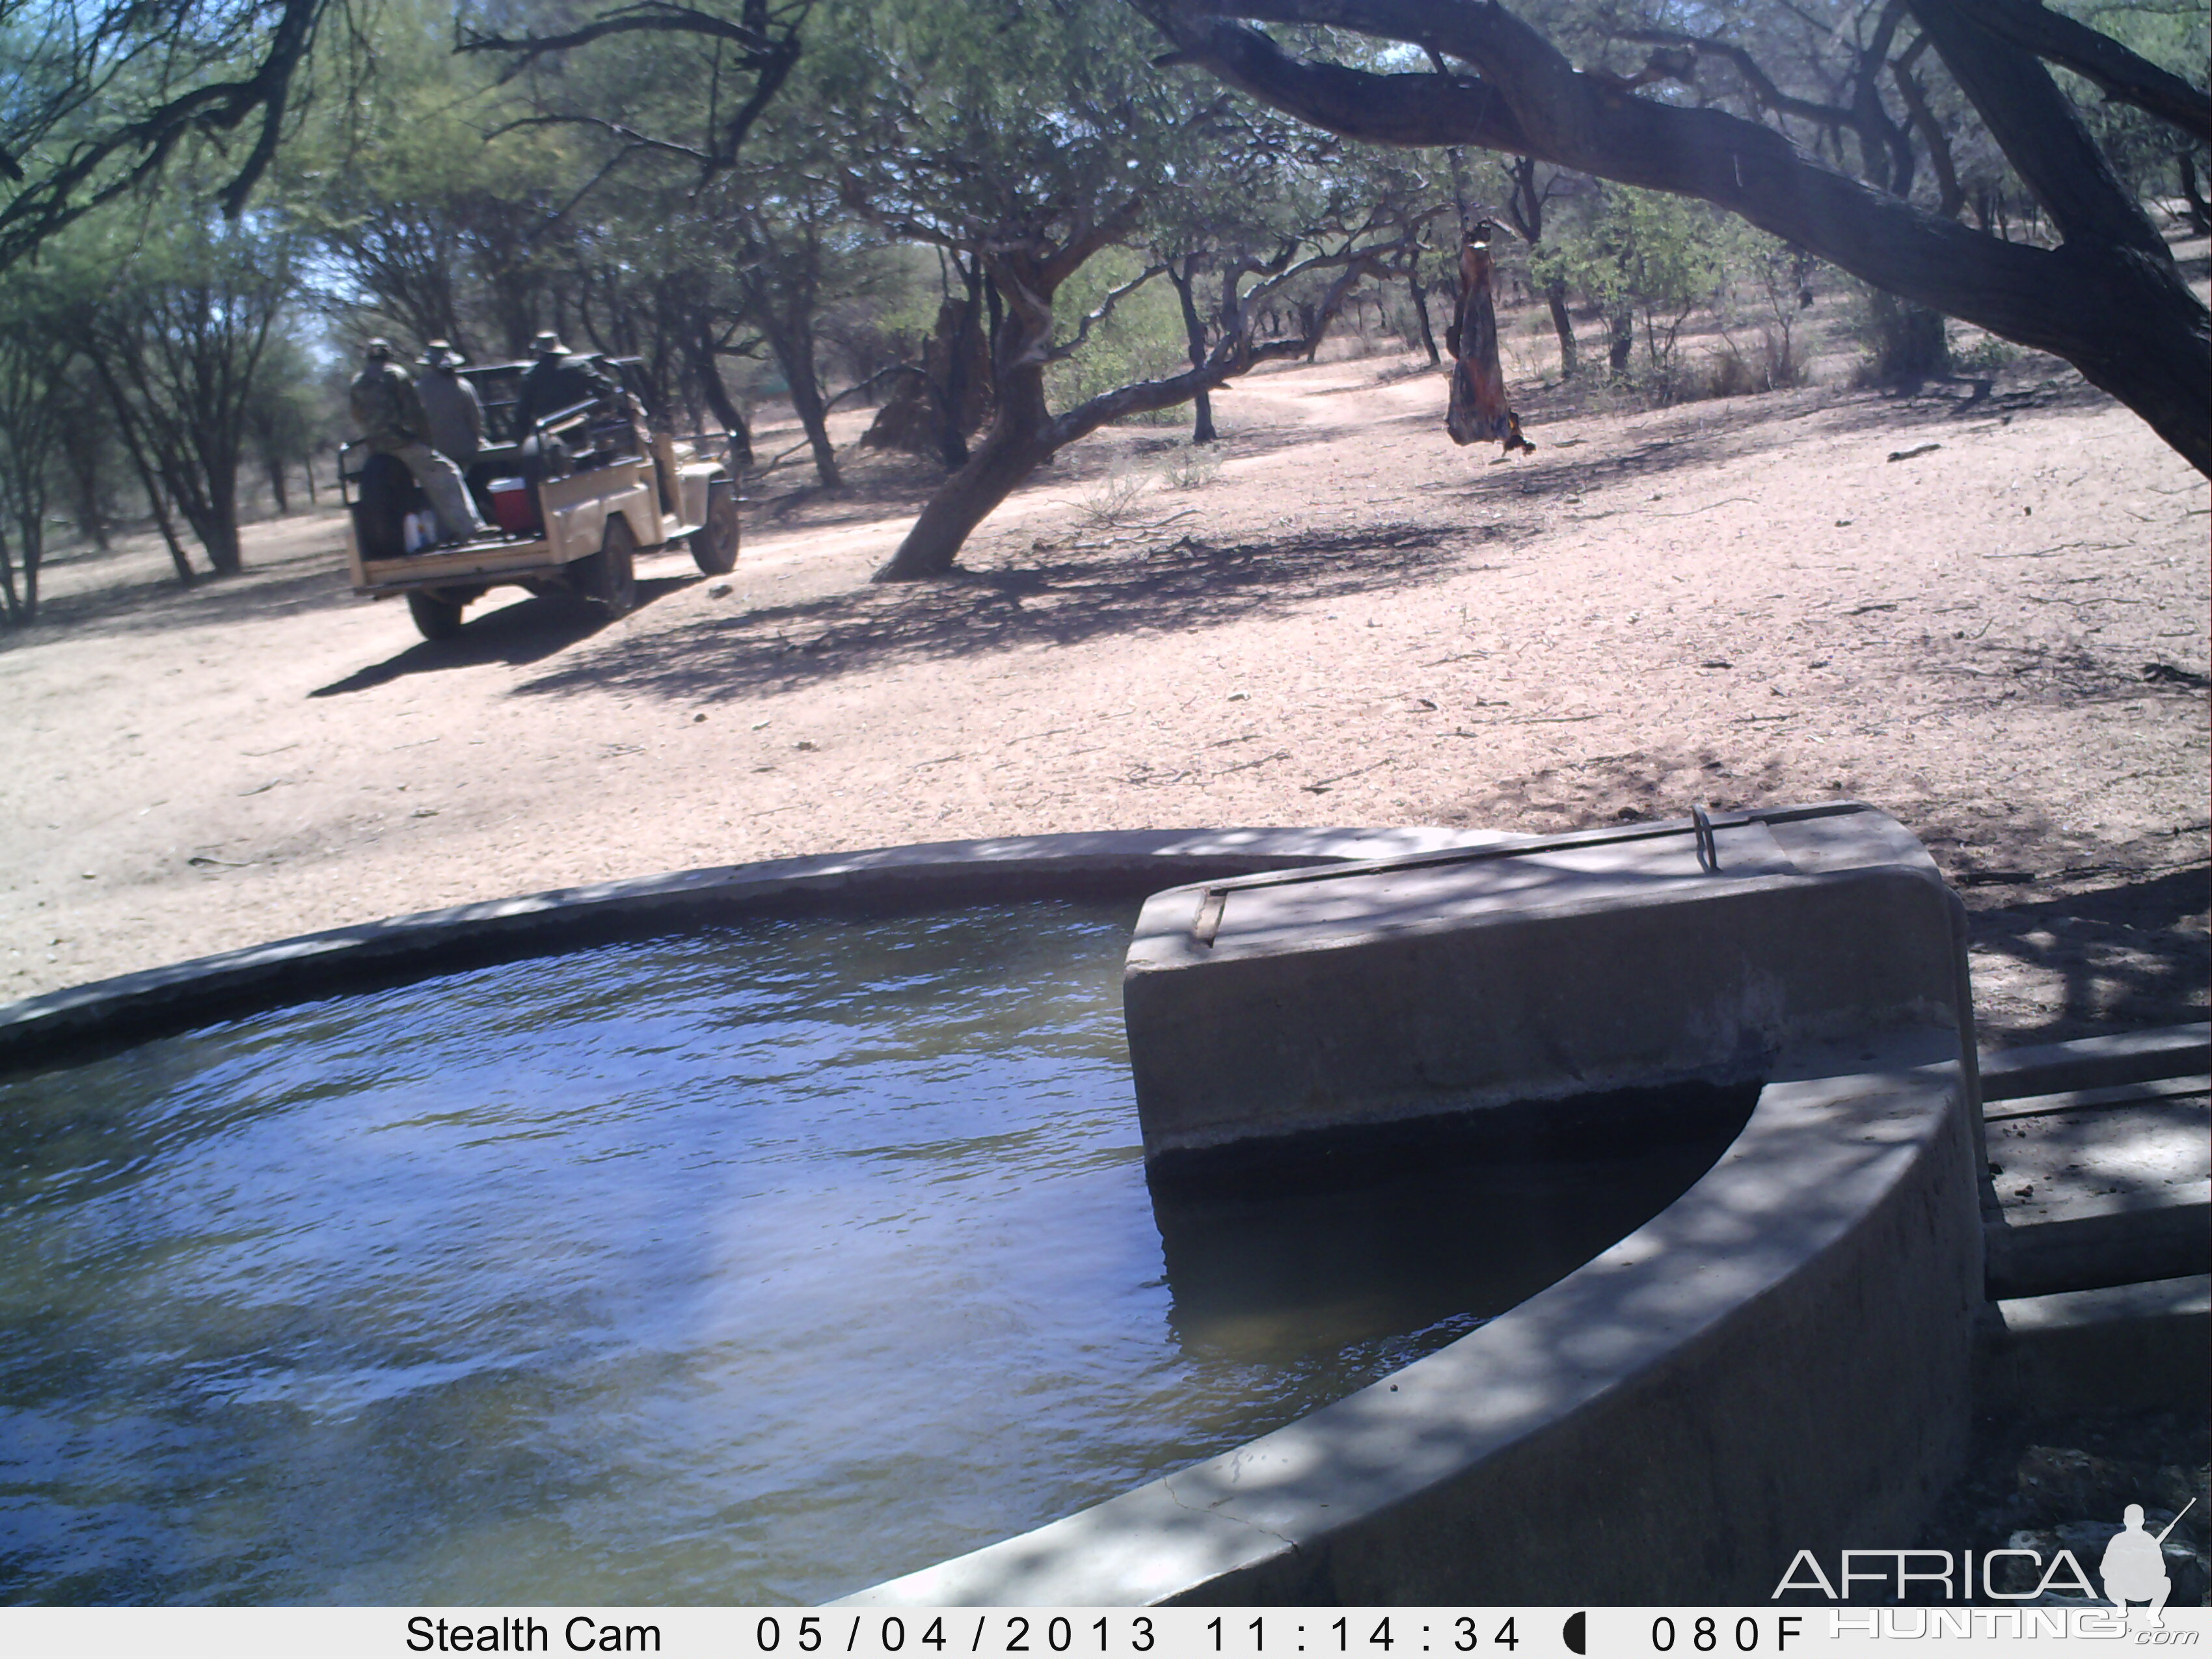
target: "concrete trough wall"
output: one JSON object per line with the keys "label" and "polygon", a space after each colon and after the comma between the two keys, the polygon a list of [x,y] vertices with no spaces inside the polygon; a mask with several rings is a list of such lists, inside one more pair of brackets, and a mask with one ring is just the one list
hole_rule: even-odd
{"label": "concrete trough wall", "polygon": [[1765,1602],[1799,1549],[1905,1547],[1966,1455],[1982,1284],[1979,1120],[1961,912],[1917,842],[1871,808],[1845,804],[1674,825],[1182,889],[1148,900],[1128,959],[1124,1006],[1152,1178],[1231,1187],[1257,1164],[1279,1174],[1434,1123],[1535,1126],[1565,1114],[1577,1133],[1614,1134],[1670,1106],[1659,1084],[1765,1079],[1748,1121],[1715,1167],[1653,1221],[1476,1333],[1292,1426],[1066,1520],[851,1597],[858,1604]]}
{"label": "concrete trough wall", "polygon": [[304,1000],[577,947],[610,938],[672,933],[750,915],[870,912],[1042,897],[1141,896],[1169,885],[1217,877],[1500,844],[1518,839],[1490,832],[1413,828],[1392,830],[1212,830],[1078,834],[933,843],[672,872],[408,915],[237,950],[0,1005],[0,1068],[18,1068]]}
{"label": "concrete trough wall", "polygon": [[1780,1058],[1788,1079],[1768,1084],[1744,1132],[1715,1169],[1666,1212],[1571,1275],[1454,1345],[1284,1430],[1065,1520],[847,1598],[854,1605],[1765,1603],[1797,1549],[1905,1547],[1966,1453],[1982,1264],[1968,1098],[1949,1033],[1919,1031]]}

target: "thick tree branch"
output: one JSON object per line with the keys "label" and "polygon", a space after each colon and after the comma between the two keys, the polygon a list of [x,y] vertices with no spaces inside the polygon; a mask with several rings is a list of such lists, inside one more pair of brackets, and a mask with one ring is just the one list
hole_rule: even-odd
{"label": "thick tree branch", "polygon": [[[1139,7],[1189,59],[1204,66],[1232,87],[1336,132],[1348,131],[1344,123],[1358,122],[1360,136],[1372,142],[1421,147],[1437,141],[1421,135],[1444,126],[1468,135],[1451,141],[1509,151],[1527,149],[1510,110],[1494,91],[1477,79],[1433,75],[1395,75],[1385,77],[1292,58],[1265,35],[1216,16],[1139,2]],[[1260,88],[1297,85],[1297,106],[1292,109]],[[1376,100],[1370,84],[1379,77],[1389,82],[1388,97]]]}
{"label": "thick tree branch", "polygon": [[750,94],[725,122],[709,111],[709,140],[704,146],[655,139],[591,117],[567,116],[541,118],[605,127],[631,143],[684,156],[700,166],[702,179],[734,165],[750,129],[784,84],[800,57],[799,28],[808,8],[802,3],[771,19],[764,4],[749,3],[740,21],[669,0],[630,0],[571,30],[555,34],[509,37],[475,30],[455,20],[455,52],[507,53],[513,58],[497,77],[503,83],[521,74],[543,57],[580,48],[609,38],[632,33],[684,33],[738,49],[735,65],[755,77]]}
{"label": "thick tree branch", "polygon": [[1772,112],[1832,126],[1853,124],[1853,111],[1840,106],[1822,104],[1783,92],[1745,47],[1729,42],[1658,29],[1637,28],[1622,31],[1619,38],[1640,44],[1674,46],[1726,61],[1735,70],[1759,106]]}
{"label": "thick tree branch", "polygon": [[[56,166],[33,172],[24,165],[56,123],[76,112],[101,83],[94,59],[124,40],[137,21],[132,8],[94,17],[67,87],[24,125],[11,126],[0,149],[9,178],[31,181],[0,210],[0,270],[86,214],[152,181],[189,137],[232,132],[257,113],[262,118],[256,142],[217,198],[226,214],[237,215],[273,159],[298,69],[307,57],[328,0],[282,0],[249,76],[188,87],[91,137],[70,145]],[[185,62],[185,25],[190,8],[179,5],[151,82],[165,89],[190,80],[206,65]]]}
{"label": "thick tree branch", "polygon": [[746,24],[661,0],[641,0],[636,3],[618,7],[574,29],[556,34],[509,37],[483,33],[456,23],[455,51],[461,52],[501,52],[514,54],[513,60],[500,72],[500,82],[511,80],[543,56],[577,48],[614,35],[635,33],[678,33],[724,41],[738,46],[750,58],[766,58],[779,49],[779,40]]}
{"label": "thick tree branch", "polygon": [[1953,0],[1956,9],[1987,32],[2083,76],[2112,97],[2136,106],[2174,125],[2200,142],[2212,142],[2212,97],[2203,89],[2143,58],[2110,37],[2073,19],[2048,9],[2035,0]]}
{"label": "thick tree branch", "polygon": [[1965,204],[1965,193],[1958,178],[1949,141],[1911,69],[1912,60],[1930,39],[1923,34],[1907,52],[1891,63],[1892,72],[1913,126],[1928,151],[1939,190],[1938,214],[1955,220]]}
{"label": "thick tree branch", "polygon": [[1912,0],[1916,15],[1949,70],[2022,180],[2038,198],[2069,243],[2102,243],[2163,260],[2169,257],[2164,241],[2121,184],[2044,64],[2031,51],[1982,29],[1956,0]]}

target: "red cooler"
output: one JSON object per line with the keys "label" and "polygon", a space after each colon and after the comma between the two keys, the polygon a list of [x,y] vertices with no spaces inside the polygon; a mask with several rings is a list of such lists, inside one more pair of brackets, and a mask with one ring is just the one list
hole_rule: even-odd
{"label": "red cooler", "polygon": [[490,481],[486,488],[491,501],[495,520],[500,528],[512,535],[528,535],[542,528],[534,493],[521,478],[501,478]]}

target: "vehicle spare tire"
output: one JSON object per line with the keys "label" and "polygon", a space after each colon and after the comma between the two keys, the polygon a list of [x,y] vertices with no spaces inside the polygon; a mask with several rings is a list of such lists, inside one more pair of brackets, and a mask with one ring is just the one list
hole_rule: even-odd
{"label": "vehicle spare tire", "polygon": [[405,553],[404,520],[410,513],[428,509],[428,502],[404,462],[392,455],[379,453],[369,456],[360,475],[356,504],[352,509],[358,545],[364,560],[380,560],[400,557]]}

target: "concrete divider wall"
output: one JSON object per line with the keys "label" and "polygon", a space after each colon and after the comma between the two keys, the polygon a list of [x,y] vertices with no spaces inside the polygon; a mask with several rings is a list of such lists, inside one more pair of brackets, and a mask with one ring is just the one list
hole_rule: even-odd
{"label": "concrete divider wall", "polygon": [[1947,895],[1912,872],[1887,868],[1742,881],[1695,897],[1658,895],[1540,915],[1504,916],[1473,929],[1364,936],[1333,947],[1234,957],[1167,969],[1139,957],[1152,942],[1139,939],[1124,983],[1125,1014],[1148,1159],[1241,1141],[1692,1079],[1726,1083],[1764,1077],[1774,1054],[1793,1042],[1902,1024],[1942,1024],[1954,1019],[1954,952]]}
{"label": "concrete divider wall", "polygon": [[1772,1055],[1792,1045],[1849,1032],[1954,1021],[1960,1000],[1952,899],[1928,855],[1891,818],[1856,803],[1750,813],[1711,825],[1712,861],[1690,823],[1540,837],[1476,853],[1206,884],[1157,893],[1145,904],[1124,972],[1124,1014],[1148,1164],[1176,1180],[1231,1164],[1249,1147],[1425,1119],[1530,1117],[1528,1103],[1692,1082],[1735,1084],[1765,1077]]}

